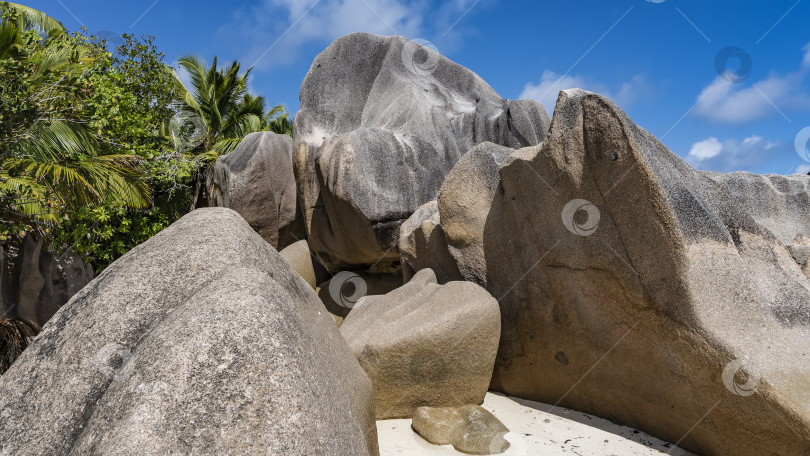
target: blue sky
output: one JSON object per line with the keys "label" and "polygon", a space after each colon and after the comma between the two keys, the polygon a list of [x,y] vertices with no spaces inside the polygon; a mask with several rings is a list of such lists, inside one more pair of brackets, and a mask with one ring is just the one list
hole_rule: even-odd
{"label": "blue sky", "polygon": [[232,1],[150,0],[119,2],[96,0],[37,0],[23,3],[54,16],[73,30],[84,24],[90,32],[151,34],[170,63],[185,54],[194,53],[210,59],[216,54],[221,61],[237,59],[245,66],[255,66],[251,88],[274,104],[284,103],[292,113],[298,109],[299,87],[314,57],[339,35],[360,31],[430,40],[443,55],[475,71],[506,99],[537,98],[551,114],[558,89],[577,87],[608,95],[640,125],[659,137],[671,149],[698,168],[725,171],[739,170],[785,174],[810,171],[810,158],[806,144],[810,130],[810,104],[810,0],[735,1],[731,0],[446,0],[280,0]]}

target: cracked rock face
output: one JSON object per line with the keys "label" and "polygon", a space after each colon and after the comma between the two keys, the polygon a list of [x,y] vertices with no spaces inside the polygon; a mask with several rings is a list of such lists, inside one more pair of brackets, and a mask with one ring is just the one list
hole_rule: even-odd
{"label": "cracked rock face", "polygon": [[446,175],[462,155],[476,144],[489,141],[513,148],[535,145],[544,139],[549,123],[548,115],[537,101],[506,101],[477,75],[428,49],[401,37],[384,37],[358,32],[338,39],[316,58],[302,85],[300,97],[301,109],[295,119],[294,157],[299,196],[312,249],[330,270],[374,265],[378,270],[399,262],[397,247],[400,225],[420,206],[434,199]]}
{"label": "cracked rock face", "polygon": [[[545,143],[514,152],[493,167],[502,151],[495,145],[479,146],[450,173],[438,197],[440,221],[450,251],[465,278],[483,285],[501,304],[502,336],[491,388],[510,395],[553,403],[618,421],[706,455],[757,455],[810,454],[810,283],[802,272],[807,214],[806,190],[810,177],[794,176],[784,180],[755,176],[716,176],[694,170],[604,97],[572,89],[560,95]],[[735,192],[772,185],[785,191],[739,197]],[[784,245],[799,236],[791,250]]]}
{"label": "cracked rock face", "polygon": [[312,289],[237,213],[227,208],[197,209],[119,259],[63,306],[0,380],[0,452],[4,454],[58,455],[231,454],[329,454],[374,455],[378,454],[372,385]]}

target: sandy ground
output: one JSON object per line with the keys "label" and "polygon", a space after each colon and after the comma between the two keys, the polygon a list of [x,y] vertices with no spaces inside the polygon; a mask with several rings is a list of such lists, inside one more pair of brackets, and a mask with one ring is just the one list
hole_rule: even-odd
{"label": "sandy ground", "polygon": [[[607,420],[571,410],[531,401],[509,397],[498,393],[487,393],[483,406],[501,420],[511,432],[505,436],[512,446],[502,456],[544,456],[548,455],[583,456],[627,456],[668,454],[678,456],[694,456],[694,454],[629,427],[617,425]],[[434,446],[423,439],[411,429],[411,419],[377,421],[381,456],[408,455],[461,455],[451,446]]]}

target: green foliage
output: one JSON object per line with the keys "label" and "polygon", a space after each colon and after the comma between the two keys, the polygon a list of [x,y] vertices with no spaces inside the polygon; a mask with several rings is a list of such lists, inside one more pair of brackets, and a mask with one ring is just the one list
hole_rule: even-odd
{"label": "green foliage", "polygon": [[293,138],[293,120],[288,118],[288,114],[286,113],[266,122],[266,130],[279,134],[286,134]]}
{"label": "green foliage", "polygon": [[63,213],[73,207],[110,204],[143,209],[149,205],[150,190],[139,173],[137,156],[120,152],[99,142],[100,138],[90,129],[82,112],[92,90],[94,76],[99,72],[107,53],[102,47],[91,43],[82,35],[65,33],[57,22],[43,14],[22,6],[5,2],[0,4],[1,19],[0,28],[0,69],[4,82],[0,97],[0,216],[1,223],[0,240],[31,231],[48,232],[57,222]]}
{"label": "green foliage", "polygon": [[139,167],[144,181],[152,191],[152,201],[148,208],[142,209],[111,204],[94,207],[78,207],[65,214],[54,234],[52,246],[58,249],[69,247],[91,261],[97,269],[101,269],[131,249],[165,228],[187,212],[192,196],[191,190],[196,178],[197,166],[193,154],[175,150],[174,144],[162,128],[174,114],[180,102],[175,87],[172,71],[164,62],[164,55],[158,52],[151,37],[136,38],[131,35],[123,35],[124,41],[104,63],[105,69],[92,77],[93,91],[82,109],[90,128],[103,138],[107,146],[137,157],[141,160]]}
{"label": "green foliage", "polygon": [[179,61],[179,65],[188,73],[190,89],[185,87],[175,72],[175,81],[177,89],[182,95],[183,109],[197,115],[203,120],[205,127],[205,137],[195,152],[209,155],[213,159],[232,150],[244,136],[252,133],[277,128],[281,134],[288,134],[292,127],[287,127],[286,115],[283,106],[279,105],[267,110],[265,97],[248,94],[248,78],[251,68],[239,75],[240,65],[236,60],[226,67],[218,68],[216,56],[210,66],[205,60],[197,56],[184,56]]}
{"label": "green foliage", "polygon": [[55,32],[62,32],[65,30],[62,24],[55,19],[38,10],[18,4],[10,2],[0,2],[0,12],[10,18],[18,29],[24,31],[32,31],[42,36],[46,36]]}
{"label": "green foliage", "polygon": [[232,151],[247,134],[269,130],[292,135],[292,127],[287,122],[283,106],[279,105],[267,111],[265,98],[248,94],[248,78],[251,68],[240,75],[240,64],[236,61],[225,67],[218,67],[216,56],[210,66],[202,57],[189,55],[180,58],[179,65],[188,73],[190,89],[185,86],[176,72],[174,73],[176,90],[180,93],[183,101],[182,109],[202,120],[204,133],[199,144],[192,150],[199,164],[195,189],[190,209],[194,209],[203,188],[203,182],[210,173],[210,165],[220,157]]}
{"label": "green foliage", "polygon": [[[195,207],[209,165],[218,157],[234,149],[245,135],[260,130],[292,135],[292,123],[281,105],[267,111],[265,98],[248,93],[248,71],[240,74],[240,64],[235,61],[222,69],[190,55],[179,62],[190,76],[190,91],[185,88],[154,44],[154,38],[123,35],[123,43],[110,53],[105,42],[82,32],[68,33],[58,21],[38,11],[11,2],[0,2],[0,77],[4,81],[0,91],[0,244],[34,231],[45,237],[48,249],[60,251],[69,247],[90,261],[97,272]],[[189,129],[201,132],[200,141],[188,144],[176,140],[190,133]],[[187,122],[189,115],[200,122]]]}

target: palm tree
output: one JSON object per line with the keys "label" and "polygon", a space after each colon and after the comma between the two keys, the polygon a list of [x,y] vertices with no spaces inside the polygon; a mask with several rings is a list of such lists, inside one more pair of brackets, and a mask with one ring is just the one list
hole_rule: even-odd
{"label": "palm tree", "polygon": [[280,115],[276,114],[271,111],[263,120],[263,125],[266,126],[265,130],[280,134],[285,134],[291,137],[293,136],[293,119],[288,118],[288,114],[284,113]]}
{"label": "palm tree", "polygon": [[44,13],[35,9],[14,3],[4,1],[0,3],[0,13],[7,15],[12,18],[15,26],[23,32],[32,30],[43,36],[47,36],[55,32],[64,32],[65,28],[60,22]]}
{"label": "palm tree", "polygon": [[[100,147],[98,141],[83,124],[74,120],[62,119],[53,112],[38,112],[33,118],[23,122],[20,128],[12,128],[9,136],[0,138],[0,219],[3,223],[14,224],[24,221],[34,221],[49,224],[56,222],[61,208],[98,204],[106,204],[135,208],[147,207],[150,203],[150,190],[143,180],[137,167],[138,160],[135,156],[110,153]],[[0,13],[4,14],[0,27],[0,58],[15,60],[31,71],[13,77],[24,77],[33,88],[30,103],[36,104],[36,98],[49,97],[69,77],[84,71],[94,59],[89,50],[81,46],[30,46],[33,50],[24,45],[23,33],[34,30],[45,41],[63,33],[63,27],[58,21],[36,10],[9,2],[0,2]]]}
{"label": "palm tree", "polygon": [[[3,161],[0,167],[0,194],[9,195],[18,210],[17,216],[32,217],[47,223],[54,223],[58,217],[58,208],[102,204],[135,208],[144,208],[150,204],[150,191],[137,167],[139,160],[133,155],[100,153],[98,142],[86,130],[83,125],[64,121],[41,121],[33,125],[30,137],[15,144],[11,149],[10,156]],[[4,214],[7,218],[13,214]]]}
{"label": "palm tree", "polygon": [[200,163],[195,191],[191,207],[192,211],[196,206],[204,178],[208,173],[206,168],[218,158],[233,150],[247,134],[271,129],[271,123],[282,117],[286,119],[283,106],[276,106],[267,112],[265,97],[250,95],[247,90],[247,81],[251,68],[240,75],[240,64],[236,60],[226,67],[218,68],[216,56],[210,66],[202,57],[191,55],[179,58],[178,65],[188,73],[190,88],[186,88],[175,71],[175,79],[183,101],[182,110],[196,114],[203,121],[205,129],[202,142],[194,151],[197,155]]}

